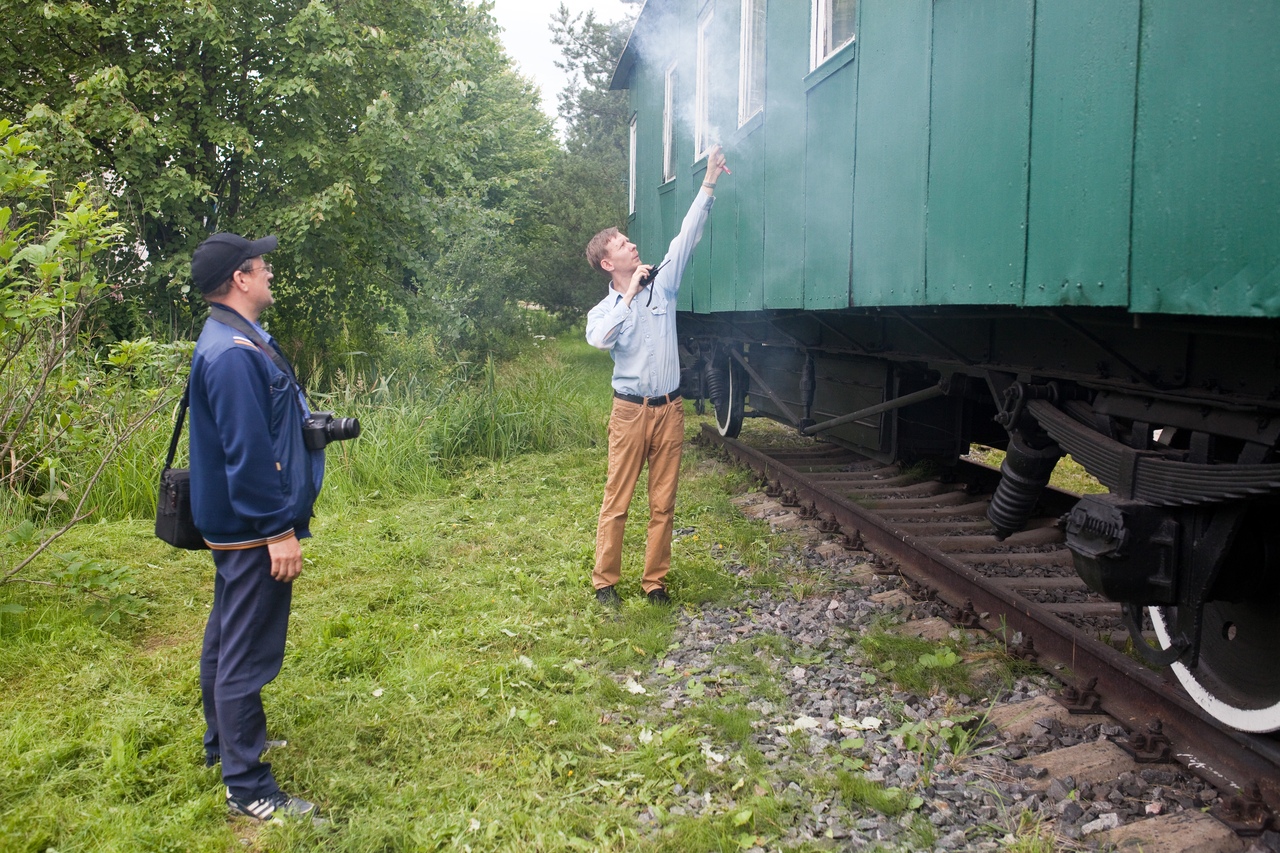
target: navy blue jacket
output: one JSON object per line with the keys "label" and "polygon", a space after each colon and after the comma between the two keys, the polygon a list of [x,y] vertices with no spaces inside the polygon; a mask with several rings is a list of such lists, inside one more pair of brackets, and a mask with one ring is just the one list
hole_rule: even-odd
{"label": "navy blue jacket", "polygon": [[215,319],[208,320],[198,340],[192,362],[190,384],[190,477],[194,520],[208,545],[217,551],[256,547],[296,535],[301,539],[310,535],[309,522],[324,473],[324,450],[307,451],[302,438],[303,409],[296,387],[263,351],[241,333]]}

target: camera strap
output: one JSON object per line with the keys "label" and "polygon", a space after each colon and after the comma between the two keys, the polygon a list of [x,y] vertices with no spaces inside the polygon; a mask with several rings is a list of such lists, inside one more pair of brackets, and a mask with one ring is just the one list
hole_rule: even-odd
{"label": "camera strap", "polygon": [[242,333],[254,343],[289,379],[302,398],[307,394],[301,386],[291,365],[273,340],[269,342],[265,341],[253,326],[236,312],[217,303],[212,303],[209,317]]}

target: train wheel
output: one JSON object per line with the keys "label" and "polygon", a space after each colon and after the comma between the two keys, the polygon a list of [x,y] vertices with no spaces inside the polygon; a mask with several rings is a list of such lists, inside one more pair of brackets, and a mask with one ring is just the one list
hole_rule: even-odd
{"label": "train wheel", "polygon": [[[1198,666],[1193,670],[1182,663],[1172,664],[1175,674],[1190,696],[1214,718],[1235,729],[1248,732],[1262,733],[1280,730],[1280,667],[1275,666],[1280,653],[1280,622],[1277,618],[1276,602],[1266,595],[1257,600],[1236,602],[1212,601],[1205,604],[1201,651]],[[1170,645],[1170,626],[1175,625],[1176,607],[1149,607],[1148,611],[1161,646],[1167,649]]]}
{"label": "train wheel", "polygon": [[713,393],[712,398],[718,431],[721,436],[735,438],[739,435],[742,427],[749,379],[741,365],[731,359],[724,367],[716,369],[718,374],[712,381]]}

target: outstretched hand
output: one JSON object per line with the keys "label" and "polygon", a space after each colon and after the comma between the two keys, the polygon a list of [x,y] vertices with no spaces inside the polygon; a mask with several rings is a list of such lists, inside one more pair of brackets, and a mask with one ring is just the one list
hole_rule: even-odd
{"label": "outstretched hand", "polygon": [[708,155],[706,179],[713,183],[717,180],[721,174],[727,172],[726,159],[723,153],[723,149],[720,145],[716,145]]}

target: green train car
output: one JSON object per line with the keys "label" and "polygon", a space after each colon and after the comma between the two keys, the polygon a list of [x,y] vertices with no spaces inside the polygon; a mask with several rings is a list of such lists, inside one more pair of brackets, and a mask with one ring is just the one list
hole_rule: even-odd
{"label": "green train car", "polygon": [[1280,3],[1264,0],[647,0],[616,70],[613,87],[629,90],[633,110],[629,232],[647,259],[661,256],[704,172],[707,151],[722,143],[733,175],[722,178],[707,232],[685,278],[678,304],[685,394],[712,402],[722,434],[736,435],[744,416],[767,416],[883,460],[954,462],[973,441],[1008,449],[989,519],[1000,537],[1026,524],[1057,460],[1067,452],[1112,491],[1083,499],[1068,517],[1067,536],[1079,573],[1093,588],[1122,603],[1133,631],[1148,617],[1164,649],[1137,643],[1153,660],[1172,665],[1189,693],[1213,716],[1243,731],[1280,730],[1280,550],[1280,321]]}

